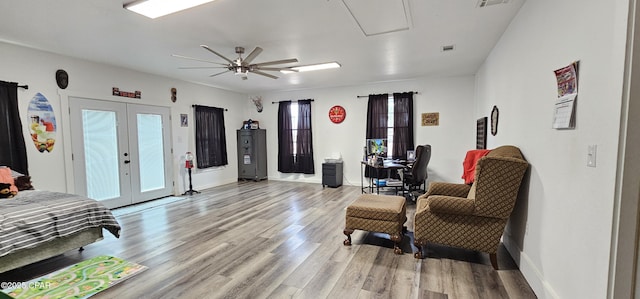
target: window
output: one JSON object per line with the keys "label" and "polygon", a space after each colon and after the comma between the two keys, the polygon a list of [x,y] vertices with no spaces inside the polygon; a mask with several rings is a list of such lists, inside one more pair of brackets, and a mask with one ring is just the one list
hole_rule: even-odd
{"label": "window", "polygon": [[311,100],[301,100],[297,102],[285,101],[279,103],[278,118],[278,171],[285,173],[295,173],[314,174],[314,166],[312,142],[311,117]]}
{"label": "window", "polygon": [[413,134],[413,92],[401,93],[374,95],[370,95],[368,105],[367,128],[366,139],[379,138],[387,139],[387,157],[395,159],[406,159],[406,151],[414,149]]}
{"label": "window", "polygon": [[292,146],[292,153],[294,157],[294,161],[296,160],[297,152],[297,143],[298,113],[298,106],[297,102],[292,102],[289,108],[291,116],[291,124]]}
{"label": "window", "polygon": [[393,150],[394,126],[393,128],[394,120],[394,102],[393,95],[389,95],[388,98],[388,106],[387,104],[388,110],[388,119],[387,124],[391,124],[387,129],[387,157],[390,158],[392,157]]}
{"label": "window", "polygon": [[195,111],[196,143],[196,159],[198,168],[204,168],[227,165],[228,164],[226,146],[226,139],[224,121],[224,109],[220,108],[195,105]]}
{"label": "window", "polygon": [[2,141],[0,145],[0,165],[9,166],[11,169],[26,175],[28,174],[28,169],[26,147],[23,135],[22,124],[18,108],[18,101],[17,92],[18,84],[0,81],[0,137]]}

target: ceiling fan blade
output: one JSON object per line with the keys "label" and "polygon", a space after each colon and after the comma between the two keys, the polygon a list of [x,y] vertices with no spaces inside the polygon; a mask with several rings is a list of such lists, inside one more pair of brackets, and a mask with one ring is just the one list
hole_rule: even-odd
{"label": "ceiling fan blade", "polygon": [[242,64],[245,65],[249,65],[251,61],[263,51],[263,49],[259,47],[257,47],[243,60]]}
{"label": "ceiling fan blade", "polygon": [[265,62],[254,64],[254,65],[259,67],[262,66],[278,64],[294,63],[299,61],[295,58],[291,59],[288,59],[275,61]]}
{"label": "ceiling fan blade", "polygon": [[179,58],[192,60],[197,61],[205,62],[209,63],[222,65],[226,66],[226,64],[221,63],[208,60],[201,59],[190,57],[175,54],[171,54],[171,56]]}
{"label": "ceiling fan blade", "polygon": [[204,69],[221,68],[227,68],[228,70],[228,66],[214,66],[210,67],[178,67],[178,69]]}
{"label": "ceiling fan blade", "polygon": [[250,71],[253,73],[268,77],[274,79],[278,79],[278,77],[267,73],[262,72],[257,70],[252,70],[254,71]]}
{"label": "ceiling fan blade", "polygon": [[259,70],[272,71],[282,71],[282,70],[294,72],[298,72],[298,70],[293,69],[290,67],[256,67],[255,69]]}
{"label": "ceiling fan blade", "polygon": [[206,45],[201,45],[201,47],[209,51],[223,59],[229,63],[229,64],[234,65],[235,65],[235,62],[229,59],[215,51],[210,48]]}
{"label": "ceiling fan blade", "polygon": [[220,75],[231,71],[232,70],[227,70],[225,71],[211,75],[208,77],[212,77]]}

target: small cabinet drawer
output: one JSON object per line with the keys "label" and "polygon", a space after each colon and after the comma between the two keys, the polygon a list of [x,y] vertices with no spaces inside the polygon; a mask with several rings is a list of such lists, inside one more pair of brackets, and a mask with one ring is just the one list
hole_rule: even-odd
{"label": "small cabinet drawer", "polygon": [[322,163],[322,182],[323,188],[325,185],[333,188],[338,187],[342,185],[342,176],[343,178],[342,169],[342,163]]}

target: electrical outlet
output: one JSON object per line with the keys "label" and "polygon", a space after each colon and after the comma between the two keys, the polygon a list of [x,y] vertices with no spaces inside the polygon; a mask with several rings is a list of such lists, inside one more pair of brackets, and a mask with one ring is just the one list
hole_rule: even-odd
{"label": "electrical outlet", "polygon": [[593,144],[595,145],[588,145],[587,160],[587,166],[592,167],[596,167],[596,159],[597,149],[597,145]]}

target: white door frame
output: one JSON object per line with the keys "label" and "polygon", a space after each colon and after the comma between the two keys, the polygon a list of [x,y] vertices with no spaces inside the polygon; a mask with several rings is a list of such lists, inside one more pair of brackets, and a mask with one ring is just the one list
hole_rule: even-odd
{"label": "white door frame", "polygon": [[[120,161],[121,177],[126,176],[125,178],[133,188],[133,192],[129,192],[127,204],[136,203],[170,195],[174,193],[173,174],[173,159],[171,141],[170,108],[165,106],[157,106],[99,99],[89,96],[72,96],[61,93],[62,108],[70,113],[62,125],[64,132],[72,132],[71,125],[78,120],[71,115],[71,101],[88,101],[92,104],[105,105],[106,109],[113,110],[113,107],[121,105],[126,107],[124,117],[118,121],[126,123],[123,127],[128,127],[130,132],[118,133],[126,139],[120,147],[120,153],[128,153],[127,157],[122,156],[118,157]],[[163,133],[164,163],[163,167],[165,180],[163,189],[140,192],[140,176],[137,169],[130,169],[138,166],[137,148],[129,148],[129,145],[138,146],[137,125],[136,121],[138,113],[145,114],[154,114],[161,115],[162,119]],[[73,193],[86,194],[85,186],[76,186],[75,177],[83,175],[84,170],[74,169],[73,158],[82,158],[82,154],[75,153],[76,157],[71,156],[74,148],[72,138],[64,138],[65,148],[70,149],[65,151],[65,163],[67,178],[67,191]],[[125,160],[132,161],[124,165]]]}

